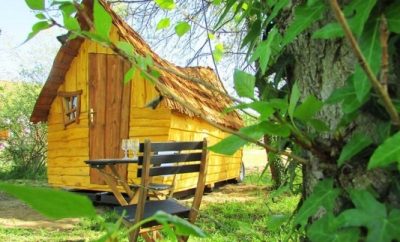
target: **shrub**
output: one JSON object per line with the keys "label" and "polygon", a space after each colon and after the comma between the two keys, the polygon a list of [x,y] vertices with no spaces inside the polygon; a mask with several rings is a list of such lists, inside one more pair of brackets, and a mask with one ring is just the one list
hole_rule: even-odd
{"label": "shrub", "polygon": [[12,178],[16,179],[27,178],[41,178],[45,175],[46,165],[47,141],[47,126],[43,124],[34,124],[29,121],[29,118],[34,106],[36,100],[41,89],[41,85],[33,82],[4,82],[2,85],[2,90],[0,94],[0,130],[8,130],[10,135],[2,145],[0,153],[0,170],[3,178]]}

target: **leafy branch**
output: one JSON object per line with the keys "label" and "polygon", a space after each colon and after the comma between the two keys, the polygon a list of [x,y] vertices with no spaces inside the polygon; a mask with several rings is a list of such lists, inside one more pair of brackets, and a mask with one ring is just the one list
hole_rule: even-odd
{"label": "leafy branch", "polygon": [[338,0],[330,0],[331,7],[335,14],[335,16],[342,28],[348,41],[349,41],[353,51],[359,63],[368,77],[372,85],[379,96],[383,102],[384,106],[386,110],[389,114],[392,122],[395,127],[400,128],[400,120],[399,115],[391,99],[387,90],[381,83],[377,78],[367,61],[347,21],[337,1]]}

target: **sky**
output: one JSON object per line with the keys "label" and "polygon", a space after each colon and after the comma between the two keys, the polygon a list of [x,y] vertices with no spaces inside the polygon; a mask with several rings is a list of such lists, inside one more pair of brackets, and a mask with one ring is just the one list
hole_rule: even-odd
{"label": "sky", "polygon": [[[33,24],[38,21],[35,17],[33,12],[26,6],[24,0],[0,0],[0,3],[7,2],[7,4],[2,4],[2,10],[0,16],[0,80],[21,81],[26,81],[26,77],[20,74],[22,70],[32,70],[37,65],[42,66],[44,70],[43,74],[38,81],[44,82],[46,80],[56,54],[60,46],[60,44],[55,37],[62,34],[62,30],[55,28],[43,31],[26,43],[22,45],[30,31]],[[182,60],[187,59],[178,57],[182,49],[178,46],[168,44],[169,50],[164,47],[154,49],[160,55],[178,65],[186,65]],[[228,73],[233,73],[232,67],[224,66],[224,70],[228,69],[232,71],[223,71],[220,73],[223,80],[229,80],[232,75]],[[213,66],[210,56],[201,63],[195,63],[204,66]],[[224,81],[226,87],[230,93],[233,88]],[[142,36],[147,38],[148,43],[152,46],[151,36]]]}
{"label": "sky", "polygon": [[[19,73],[22,68],[28,69],[32,67],[33,63],[38,60],[44,65],[51,64],[52,60],[54,57],[59,46],[59,44],[55,37],[60,34],[60,31],[55,29],[46,30],[47,33],[40,33],[32,40],[22,45],[30,31],[33,24],[37,21],[33,13],[25,4],[25,0],[12,0],[2,5],[2,10],[0,16],[0,27],[1,31],[0,36],[0,80],[12,80],[16,81],[21,79]],[[0,2],[4,2],[7,0],[0,0]],[[44,81],[45,77],[39,81]]]}

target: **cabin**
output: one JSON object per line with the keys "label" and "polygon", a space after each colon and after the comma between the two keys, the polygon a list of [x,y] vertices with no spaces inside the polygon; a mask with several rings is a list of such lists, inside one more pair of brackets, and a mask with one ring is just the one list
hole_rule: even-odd
{"label": "cabin", "polygon": [[[142,142],[146,137],[152,141],[192,141],[206,138],[211,146],[229,135],[204,121],[182,105],[167,96],[150,82],[145,80],[138,71],[129,82],[124,83],[124,75],[130,67],[129,63],[117,55],[112,50],[94,42],[80,38],[65,40],[56,56],[49,76],[38,98],[31,116],[31,122],[48,122],[48,182],[51,186],[72,189],[95,191],[110,191],[96,170],[85,164],[84,160],[102,158],[122,158],[121,139],[137,138]],[[112,42],[127,41],[132,44],[137,52],[144,56],[150,56],[154,62],[179,74],[173,74],[160,70],[160,81],[202,113],[219,125],[236,130],[242,126],[242,120],[236,112],[223,114],[224,109],[232,105],[230,100],[220,93],[181,77],[186,76],[200,78],[221,90],[226,91],[212,69],[205,67],[179,67],[158,56],[138,34],[114,12],[108,4],[101,0],[100,2],[112,18],[113,25],[110,34]],[[209,153],[209,164],[206,184],[211,185],[217,182],[238,178],[242,161],[242,151],[240,150],[232,156],[226,156],[214,153]],[[196,187],[197,178],[192,173],[177,175],[175,191],[182,191]],[[130,183],[137,183],[137,164],[118,166],[119,174]],[[90,14],[92,6],[92,0],[83,0],[84,7]],[[88,28],[84,18],[78,15],[78,20],[82,28]],[[157,177],[157,182],[168,182],[171,177]]]}

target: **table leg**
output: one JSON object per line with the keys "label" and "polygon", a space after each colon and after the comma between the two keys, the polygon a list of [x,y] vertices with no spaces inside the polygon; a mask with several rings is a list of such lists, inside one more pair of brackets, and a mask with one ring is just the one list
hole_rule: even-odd
{"label": "table leg", "polygon": [[118,172],[115,167],[114,165],[111,165],[109,166],[114,176],[118,178],[118,180],[130,198],[131,199],[133,198],[134,194],[130,188],[128,184],[124,179],[119,176]]}
{"label": "table leg", "polygon": [[101,169],[99,169],[100,173],[102,177],[109,186],[111,189],[116,198],[120,204],[124,206],[128,205],[128,203],[123,196],[119,190],[117,186],[117,184],[114,179],[110,177],[111,176],[107,174]]}

